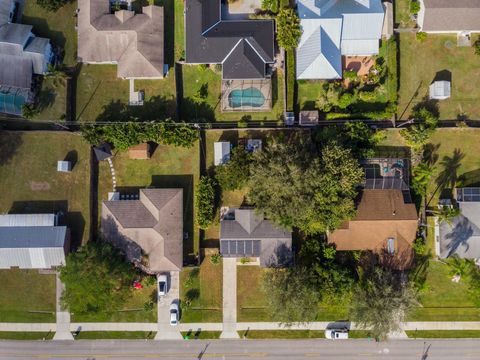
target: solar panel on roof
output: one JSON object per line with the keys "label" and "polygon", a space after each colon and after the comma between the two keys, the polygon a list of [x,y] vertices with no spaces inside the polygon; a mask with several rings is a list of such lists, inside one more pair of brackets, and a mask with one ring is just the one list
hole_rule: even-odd
{"label": "solar panel on roof", "polygon": [[253,256],[257,257],[260,256],[260,248],[261,250],[260,240],[221,240],[220,245],[220,251],[223,257],[236,257]]}

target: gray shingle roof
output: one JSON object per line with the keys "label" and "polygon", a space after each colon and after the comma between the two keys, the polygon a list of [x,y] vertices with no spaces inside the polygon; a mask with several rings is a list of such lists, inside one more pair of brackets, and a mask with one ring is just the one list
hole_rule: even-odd
{"label": "gray shingle roof", "polygon": [[32,63],[30,59],[12,55],[1,54],[1,45],[0,47],[0,85],[3,87],[12,87],[21,89],[25,89],[30,91],[31,87],[32,78],[33,72]]}
{"label": "gray shingle roof", "polygon": [[423,19],[420,20],[423,31],[435,31],[444,32],[453,31],[480,31],[480,0],[423,0],[425,7],[425,11]]}
{"label": "gray shingle roof", "polygon": [[[195,64],[206,63],[223,63],[223,79],[252,79],[265,77],[266,63],[274,62],[274,20],[222,20],[220,12],[220,0],[186,0],[185,16],[186,46],[186,62]],[[241,55],[244,59],[248,58],[247,65],[241,66],[234,58],[227,60],[233,51],[237,51],[237,55]],[[235,49],[240,40],[248,41],[253,51],[245,47],[239,49]]]}
{"label": "gray shingle roof", "polygon": [[[128,200],[104,201],[102,208],[102,233],[106,239],[123,248],[131,248],[127,243],[132,241],[149,257],[149,268],[156,272],[176,270],[181,270],[183,263],[183,189],[140,189],[140,200]],[[126,249],[127,257],[133,260],[138,260],[138,251],[130,252]]]}

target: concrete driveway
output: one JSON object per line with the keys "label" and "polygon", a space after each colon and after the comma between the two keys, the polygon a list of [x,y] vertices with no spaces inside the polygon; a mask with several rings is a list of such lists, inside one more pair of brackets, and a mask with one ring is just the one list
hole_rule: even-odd
{"label": "concrete driveway", "polygon": [[[182,336],[179,330],[178,326],[170,326],[170,306],[173,302],[177,302],[179,304],[179,271],[173,271],[168,274],[169,284],[169,289],[166,295],[162,297],[159,297],[157,304],[158,310],[158,331],[156,335],[155,339],[181,339]],[[158,282],[158,276],[157,278],[157,284]]]}
{"label": "concrete driveway", "polygon": [[236,327],[237,323],[237,259],[225,257],[223,260],[223,330],[220,336],[223,339],[234,339],[239,338]]}

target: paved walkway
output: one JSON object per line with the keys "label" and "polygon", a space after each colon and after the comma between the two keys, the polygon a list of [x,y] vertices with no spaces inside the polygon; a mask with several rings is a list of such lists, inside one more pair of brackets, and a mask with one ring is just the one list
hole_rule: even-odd
{"label": "paved walkway", "polygon": [[64,289],[64,284],[60,280],[59,274],[57,271],[56,276],[56,330],[55,334],[53,338],[55,340],[72,340],[74,339],[70,331],[70,315],[69,311],[63,311],[61,304],[61,296]]}
{"label": "paved walkway", "polygon": [[223,258],[223,329],[220,338],[225,339],[232,339],[239,338],[237,330],[237,269],[236,258]]}
{"label": "paved walkway", "polygon": [[[180,333],[179,327],[170,325],[170,305],[174,302],[179,303],[179,271],[173,271],[168,275],[169,285],[168,292],[164,297],[160,297],[157,302],[158,315],[158,319],[157,328],[152,331],[157,331],[155,338],[156,340],[167,339],[171,340],[176,339],[182,339],[182,335]],[[158,283],[158,277],[157,280]]]}

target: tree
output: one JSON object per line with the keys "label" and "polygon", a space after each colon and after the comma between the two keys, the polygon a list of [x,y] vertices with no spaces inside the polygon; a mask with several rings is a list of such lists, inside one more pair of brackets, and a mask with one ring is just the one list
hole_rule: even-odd
{"label": "tree", "polygon": [[410,1],[410,6],[409,6],[411,15],[412,14],[415,15],[419,13],[421,7],[419,2],[417,0],[414,0]]}
{"label": "tree", "polygon": [[400,325],[416,303],[416,296],[412,287],[408,284],[403,284],[391,271],[377,267],[368,274],[365,274],[363,282],[357,286],[353,296],[355,300],[352,304],[350,316],[351,320],[362,328],[369,330],[376,339],[384,340],[390,332],[396,331],[400,329]]}
{"label": "tree", "polygon": [[425,124],[415,124],[407,128],[402,129],[400,132],[401,136],[404,138],[408,145],[415,149],[419,149],[425,145],[428,141],[434,130],[425,126]]}
{"label": "tree", "polygon": [[313,321],[316,319],[319,297],[319,293],[310,285],[309,274],[308,270],[302,267],[295,267],[285,269],[279,268],[271,269],[264,273],[262,280],[262,289],[266,295],[267,307],[267,311],[279,321],[284,323],[303,322]]}
{"label": "tree", "polygon": [[55,12],[58,10],[70,1],[71,0],[37,0],[37,4],[43,8],[49,11]]}
{"label": "tree", "polygon": [[438,115],[434,113],[425,107],[421,107],[415,111],[412,115],[415,119],[423,122],[429,128],[434,129],[437,127],[438,123]]}
{"label": "tree", "polygon": [[298,42],[302,34],[302,30],[300,25],[300,21],[294,9],[290,8],[282,8],[278,13],[276,18],[277,26],[277,39],[279,46],[288,50],[295,48],[298,44]]}
{"label": "tree", "polygon": [[416,33],[416,39],[421,42],[422,42],[426,41],[427,37],[428,36],[426,32],[421,32],[421,31]]}
{"label": "tree", "polygon": [[449,271],[450,276],[457,276],[461,278],[471,274],[471,269],[475,266],[473,260],[469,259],[464,259],[455,254],[451,258],[448,264],[450,267],[450,273]]}
{"label": "tree", "polygon": [[87,243],[76,252],[70,253],[67,257],[65,266],[60,267],[60,279],[65,283],[66,287],[61,299],[64,307],[77,314],[115,311],[121,308],[131,294],[131,285],[137,275],[133,265],[125,260],[123,255],[109,243],[101,241]]}
{"label": "tree", "polygon": [[226,164],[220,165],[215,168],[215,176],[222,190],[234,190],[243,188],[246,184],[250,176],[250,167],[252,160],[252,155],[243,148],[239,147],[235,147],[231,153],[230,159]]}
{"label": "tree", "polygon": [[427,192],[427,188],[432,178],[434,171],[434,167],[422,162],[413,168],[412,188],[415,193],[420,196],[426,196]]}
{"label": "tree", "polygon": [[272,13],[277,13],[279,9],[279,0],[262,0],[262,2],[261,6],[262,10],[271,12]]}
{"label": "tree", "polygon": [[290,138],[288,142],[284,140],[273,141],[269,146],[262,151],[254,154],[252,163],[248,197],[265,216],[280,225],[289,228],[296,227],[308,234],[313,234],[335,229],[345,220],[353,217],[355,213],[354,200],[357,194],[356,188],[363,178],[363,173],[358,163],[349,150],[335,143],[326,144],[318,154],[312,143],[307,139],[298,136]]}
{"label": "tree", "polygon": [[214,219],[215,213],[215,190],[216,182],[211,178],[207,176],[202,176],[196,189],[196,196],[195,200],[196,212],[196,219],[198,226],[202,229],[207,229],[212,223]]}
{"label": "tree", "polygon": [[438,218],[439,223],[445,222],[446,223],[450,225],[452,225],[452,221],[453,219],[461,214],[461,211],[459,207],[454,207],[443,206],[440,210],[435,213]]}
{"label": "tree", "polygon": [[474,43],[473,45],[474,49],[476,55],[480,55],[480,38],[478,38]]}

